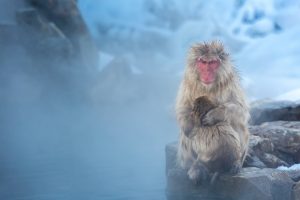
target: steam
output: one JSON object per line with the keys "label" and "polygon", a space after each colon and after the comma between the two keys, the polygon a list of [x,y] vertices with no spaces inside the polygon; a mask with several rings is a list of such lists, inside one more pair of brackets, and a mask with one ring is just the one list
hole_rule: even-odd
{"label": "steam", "polygon": [[[70,63],[53,59],[52,55],[46,57],[40,51],[35,54],[23,47],[24,43],[35,46],[36,36],[23,32],[15,20],[15,11],[22,6],[18,1],[2,2],[0,20],[10,21],[9,26],[5,27],[0,23],[1,46],[0,55],[1,77],[0,92],[0,106],[1,139],[2,143],[0,147],[1,175],[1,182],[5,189],[0,192],[0,196],[11,199],[85,199],[89,198],[104,199],[109,198],[114,194],[121,198],[144,199],[155,197],[164,198],[163,189],[165,185],[164,172],[164,148],[165,144],[176,137],[176,127],[172,113],[172,107],[170,103],[175,95],[175,89],[176,85],[171,78],[163,75],[142,75],[135,66],[127,65],[122,61],[122,65],[113,65],[105,68],[101,71],[88,71],[75,60]],[[124,67],[129,73],[119,73],[120,67]],[[9,34],[3,35],[2,29]],[[52,46],[45,46],[45,51]],[[167,91],[163,95],[160,91]],[[11,33],[17,34],[15,38]],[[147,193],[147,198],[142,196]]]}

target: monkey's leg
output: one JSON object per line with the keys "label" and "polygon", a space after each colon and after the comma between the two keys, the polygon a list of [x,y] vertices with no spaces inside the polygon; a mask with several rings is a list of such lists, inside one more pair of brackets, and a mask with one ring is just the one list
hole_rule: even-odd
{"label": "monkey's leg", "polygon": [[230,176],[231,175],[235,175],[239,173],[241,171],[242,167],[241,161],[239,160],[234,163],[233,164],[230,170],[229,171]]}
{"label": "monkey's leg", "polygon": [[195,183],[200,183],[205,181],[208,180],[209,174],[209,172],[207,168],[203,163],[203,162],[198,159],[192,164],[191,168],[188,171],[188,175],[191,180]]}
{"label": "monkey's leg", "polygon": [[216,126],[218,130],[220,136],[217,141],[219,141],[218,146],[212,154],[211,158],[212,158],[210,162],[207,163],[207,167],[208,166],[210,170],[223,173],[234,175],[238,173],[241,170],[242,166],[243,152],[241,152],[241,148],[239,138],[239,134],[230,126],[226,124],[228,123],[223,123]]}
{"label": "monkey's leg", "polygon": [[185,133],[181,133],[178,147],[177,160],[179,165],[184,169],[188,170],[195,161],[196,160],[196,156],[192,150],[192,148],[191,141],[183,134]]}

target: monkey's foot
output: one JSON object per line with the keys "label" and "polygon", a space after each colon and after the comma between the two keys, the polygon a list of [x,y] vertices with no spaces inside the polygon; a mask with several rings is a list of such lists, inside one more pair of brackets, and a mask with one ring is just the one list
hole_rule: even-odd
{"label": "monkey's foot", "polygon": [[198,166],[193,166],[189,169],[187,174],[188,174],[189,179],[193,181],[196,185],[197,184],[207,180],[208,178],[208,171],[205,166],[201,165],[196,165]]}
{"label": "monkey's foot", "polygon": [[229,172],[230,175],[234,175],[238,174],[241,170],[242,169],[242,165],[239,163],[235,163],[232,167]]}

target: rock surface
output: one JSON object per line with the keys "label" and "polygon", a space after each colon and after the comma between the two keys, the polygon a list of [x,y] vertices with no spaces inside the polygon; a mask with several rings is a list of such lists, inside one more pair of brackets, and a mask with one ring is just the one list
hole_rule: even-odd
{"label": "rock surface", "polygon": [[300,200],[300,182],[298,182],[298,183],[294,185],[292,193],[292,199],[295,200]]}
{"label": "rock surface", "polygon": [[264,163],[268,167],[275,168],[281,166],[289,166],[296,163],[300,163],[300,122],[274,121],[276,122],[266,122],[259,126],[251,126],[250,129],[251,134],[250,141],[250,146],[249,155],[253,157],[258,157],[260,161]]}
{"label": "rock surface", "polygon": [[167,144],[166,151],[166,161],[167,191],[167,195],[169,200],[190,199],[220,199],[233,200],[237,199],[242,200],[254,199],[259,200],[271,200],[275,199],[282,200],[299,199],[300,187],[300,170],[284,170],[274,169],[280,166],[290,166],[300,161],[299,155],[300,143],[300,122],[275,121],[264,123],[258,126],[250,126],[251,135],[249,149],[249,154],[244,164],[244,167],[240,173],[234,176],[221,175],[217,181],[212,185],[208,186],[200,185],[195,185],[189,181],[185,171],[179,168],[176,164],[177,143]]}

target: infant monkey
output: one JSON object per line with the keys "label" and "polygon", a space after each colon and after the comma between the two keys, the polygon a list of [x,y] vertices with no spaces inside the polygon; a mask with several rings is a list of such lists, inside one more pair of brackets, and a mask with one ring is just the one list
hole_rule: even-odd
{"label": "infant monkey", "polygon": [[207,96],[200,96],[194,101],[193,110],[194,123],[199,126],[205,126],[204,122],[203,124],[203,119],[206,114],[211,110],[217,106],[211,102],[208,98]]}
{"label": "infant monkey", "polygon": [[195,100],[193,104],[191,115],[183,132],[188,138],[192,138],[196,135],[198,131],[194,128],[197,127],[202,127],[207,125],[202,121],[207,113],[211,110],[217,106],[211,102],[207,96],[201,96],[196,99]]}

